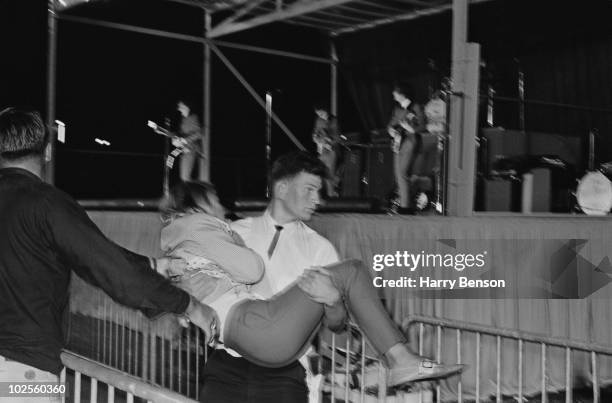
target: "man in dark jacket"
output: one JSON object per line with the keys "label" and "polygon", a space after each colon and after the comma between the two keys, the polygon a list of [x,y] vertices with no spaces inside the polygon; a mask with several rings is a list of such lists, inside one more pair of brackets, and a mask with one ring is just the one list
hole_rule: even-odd
{"label": "man in dark jacket", "polygon": [[157,273],[151,266],[163,272],[171,262],[166,259],[151,259],[126,250],[107,239],[89,218],[83,209],[69,196],[41,180],[46,142],[46,129],[38,113],[9,108],[0,112],[0,382],[55,380],[62,368],[60,357],[65,338],[70,272],[73,271],[86,281],[99,287],[121,304],[142,310],[147,315],[169,312],[186,316],[206,333],[208,339],[214,336],[216,315],[211,308],[198,302]]}

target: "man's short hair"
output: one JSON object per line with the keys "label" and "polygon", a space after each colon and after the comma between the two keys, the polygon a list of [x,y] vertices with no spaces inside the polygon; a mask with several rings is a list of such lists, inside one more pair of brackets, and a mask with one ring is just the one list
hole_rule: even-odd
{"label": "man's short hair", "polygon": [[320,100],[315,103],[314,102],[313,109],[316,111],[321,110],[325,111],[329,113],[331,109],[330,107],[330,103],[328,101]]}
{"label": "man's short hair", "polygon": [[16,160],[31,155],[42,154],[46,144],[46,133],[45,126],[39,113],[35,111],[28,111],[10,107],[0,111],[0,158],[7,160]]}
{"label": "man's short hair", "polygon": [[414,94],[413,95],[413,90],[411,85],[408,83],[404,81],[398,81],[400,82],[395,82],[393,86],[393,91],[397,92],[401,94],[410,99],[412,99]]}
{"label": "man's short hair", "polygon": [[270,183],[274,186],[278,181],[292,178],[303,172],[321,177],[321,179],[326,179],[329,174],[327,168],[320,159],[311,153],[304,151],[298,151],[296,152],[288,153],[281,156],[273,163],[270,174]]}
{"label": "man's short hair", "polygon": [[186,105],[192,112],[194,109],[195,102],[189,97],[182,97],[177,99],[176,104],[177,105],[180,103]]}

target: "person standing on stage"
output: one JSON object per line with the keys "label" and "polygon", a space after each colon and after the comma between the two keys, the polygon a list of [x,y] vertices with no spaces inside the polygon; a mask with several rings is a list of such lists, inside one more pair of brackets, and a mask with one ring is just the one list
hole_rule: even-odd
{"label": "person standing on stage", "polygon": [[177,101],[177,110],[180,114],[180,120],[178,130],[179,139],[173,140],[173,145],[178,148],[182,147],[185,151],[181,154],[180,163],[180,177],[182,181],[188,181],[192,179],[193,171],[197,156],[201,155],[202,139],[202,130],[199,122],[199,118],[197,114],[193,113],[191,106],[184,100]]}
{"label": "person standing on stage", "polygon": [[426,128],[428,133],[443,137],[447,131],[447,103],[443,98],[443,94],[442,90],[436,90],[425,106],[424,111],[427,123]]}
{"label": "person standing on stage", "polygon": [[[217,324],[216,313],[173,285],[155,271],[180,270],[170,258],[154,259],[138,255],[122,248],[106,238],[77,203],[71,197],[41,180],[45,151],[47,147],[45,126],[38,113],[8,108],[0,112],[0,382],[57,382],[63,366],[60,356],[66,340],[70,276],[72,270],[87,282],[99,287],[121,304],[141,310],[150,317],[165,312],[185,315],[205,332],[208,340],[215,337]],[[48,397],[37,401],[51,401]]]}
{"label": "person standing on stage", "polygon": [[421,106],[414,102],[412,93],[409,86],[403,83],[399,83],[394,86],[392,94],[394,100],[397,104],[393,111],[391,118],[387,126],[387,131],[392,139],[392,148],[394,155],[394,174],[398,192],[399,200],[399,213],[408,213],[414,211],[414,204],[411,199],[410,181],[412,166],[416,155],[419,151],[421,141],[420,137],[422,132],[426,130],[424,114]]}
{"label": "person standing on stage", "polygon": [[317,146],[317,151],[319,158],[328,169],[328,176],[325,180],[325,189],[328,197],[338,197],[337,189],[338,179],[336,172],[337,161],[339,152],[338,147],[341,138],[340,136],[336,117],[330,115],[328,108],[321,104],[315,106],[314,110],[316,115],[312,136],[313,140]]}

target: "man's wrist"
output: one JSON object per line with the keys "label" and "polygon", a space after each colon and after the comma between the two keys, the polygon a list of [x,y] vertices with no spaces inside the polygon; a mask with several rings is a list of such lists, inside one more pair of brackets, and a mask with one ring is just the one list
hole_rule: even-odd
{"label": "man's wrist", "polygon": [[326,308],[330,308],[338,307],[338,306],[342,300],[342,299],[339,293],[338,296],[334,299],[325,302],[324,305]]}
{"label": "man's wrist", "polygon": [[150,266],[153,270],[157,272],[158,271],[157,268],[158,268],[157,259],[153,258],[154,257],[149,257],[149,262]]}
{"label": "man's wrist", "polygon": [[189,298],[189,303],[187,307],[181,316],[188,322],[191,322],[191,319],[194,312],[197,308],[197,306],[199,303],[194,297],[190,295]]}

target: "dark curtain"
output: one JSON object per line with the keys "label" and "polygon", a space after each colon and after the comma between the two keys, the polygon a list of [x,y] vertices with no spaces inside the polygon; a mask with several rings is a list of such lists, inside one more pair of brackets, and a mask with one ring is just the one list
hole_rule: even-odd
{"label": "dark curtain", "polygon": [[612,157],[612,107],[611,87],[612,49],[612,36],[593,38],[592,42],[579,38],[573,38],[566,43],[563,49],[547,50],[540,53],[527,55],[523,58],[525,70],[529,72],[526,78],[528,97],[537,100],[549,100],[565,104],[585,105],[585,108],[556,107],[536,104],[526,105],[526,123],[529,130],[544,131],[582,138],[585,145],[589,131],[596,130],[599,134],[596,143],[596,155],[599,162],[609,161]]}
{"label": "dark curtain", "polygon": [[[476,8],[470,39],[481,44],[483,57],[487,67],[483,69],[483,80],[489,80],[499,95],[514,97],[518,96],[518,71],[523,70],[525,81],[525,97],[529,102],[525,106],[525,128],[527,132],[544,132],[580,138],[583,144],[583,162],[586,161],[586,148],[588,133],[595,129],[601,134],[597,141],[596,156],[600,162],[612,159],[612,138],[609,134],[612,128],[612,96],[610,92],[612,60],[612,30],[607,20],[612,10],[612,3],[600,0],[591,0],[579,3],[564,1],[518,2],[499,1],[497,7]],[[519,129],[518,103],[513,102],[495,102],[495,125],[513,129]],[[537,101],[580,106],[544,105]],[[482,82],[481,92],[486,90]]]}
{"label": "dark curtain", "polygon": [[449,55],[442,50],[450,47],[450,14],[445,14],[436,17],[413,21],[407,24],[398,24],[375,30],[369,30],[341,37],[338,41],[342,75],[349,92],[355,104],[362,129],[365,133],[385,127],[392,111],[393,103],[391,92],[394,83],[400,81],[408,83],[413,91],[414,101],[421,103],[426,102],[432,90],[438,86],[441,77],[448,75]]}

